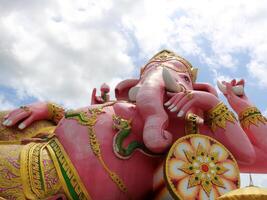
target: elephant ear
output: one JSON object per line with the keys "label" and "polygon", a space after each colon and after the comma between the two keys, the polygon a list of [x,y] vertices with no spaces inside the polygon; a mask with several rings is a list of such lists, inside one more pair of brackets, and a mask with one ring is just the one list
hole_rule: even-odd
{"label": "elephant ear", "polygon": [[193,83],[193,88],[194,90],[205,91],[210,93],[216,96],[217,98],[218,96],[218,94],[215,88],[209,84],[207,83]]}
{"label": "elephant ear", "polygon": [[130,99],[129,96],[129,90],[138,84],[139,80],[140,79],[128,79],[126,80],[125,80],[119,83],[118,84],[115,89],[115,96],[117,100],[124,100],[128,101]]}

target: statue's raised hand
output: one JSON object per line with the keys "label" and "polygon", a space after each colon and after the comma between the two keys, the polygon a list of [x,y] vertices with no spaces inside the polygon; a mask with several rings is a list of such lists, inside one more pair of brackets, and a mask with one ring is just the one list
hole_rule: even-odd
{"label": "statue's raised hand", "polygon": [[93,89],[91,96],[91,105],[96,104],[101,104],[109,101],[110,99],[109,93],[110,91],[110,87],[105,83],[104,82],[101,86],[100,90],[101,92],[101,96],[96,96],[96,88]]}
{"label": "statue's raised hand", "polygon": [[204,112],[209,110],[219,103],[219,99],[217,97],[210,93],[202,91],[186,90],[187,91],[176,93],[167,93],[171,98],[163,105],[167,106],[171,113],[172,112],[177,112],[177,117],[184,117],[187,112],[192,108],[199,108]]}
{"label": "statue's raised hand", "polygon": [[14,110],[7,114],[4,118],[3,125],[9,127],[17,125],[19,129],[23,129],[27,127],[35,121],[48,119],[50,118],[49,113],[48,107],[48,103],[44,102],[37,102],[39,103],[35,103],[25,106],[21,106],[21,107]]}
{"label": "statue's raised hand", "polygon": [[236,81],[236,79],[234,79],[230,82],[223,81],[222,83],[226,88],[225,92],[224,90],[223,93],[225,97],[226,97],[228,102],[235,112],[238,114],[246,108],[253,105],[249,100],[246,95],[243,89],[241,94],[237,94],[233,88],[235,88],[238,86],[243,86],[240,88],[244,88],[245,82],[242,78],[240,81]]}

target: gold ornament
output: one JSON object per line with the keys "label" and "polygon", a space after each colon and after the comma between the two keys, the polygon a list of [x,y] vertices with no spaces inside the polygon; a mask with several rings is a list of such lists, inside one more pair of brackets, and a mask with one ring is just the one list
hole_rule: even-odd
{"label": "gold ornament", "polygon": [[186,92],[186,96],[188,99],[192,99],[194,95],[191,91],[186,91],[185,94]]}
{"label": "gold ornament", "polygon": [[187,114],[186,119],[185,129],[185,133],[186,135],[193,134],[198,134],[199,132],[199,128],[197,122],[197,120],[198,116],[192,113],[188,113],[190,114]]}
{"label": "gold ornament", "polygon": [[[193,67],[190,62],[187,61],[187,60],[171,51],[167,50],[162,50],[150,59],[148,63],[141,69],[141,75],[145,71],[150,63],[155,62],[164,62],[172,60],[176,60],[182,63],[187,69],[186,71],[181,71],[178,69],[174,71],[182,72],[185,72],[189,74],[191,78],[192,82],[195,82],[197,77],[197,73],[198,69]],[[164,64],[165,65],[160,65],[169,68],[168,65]],[[170,69],[174,70],[173,67]]]}
{"label": "gold ornament", "polygon": [[30,110],[31,109],[27,106],[22,106],[19,108],[25,111],[25,112],[29,112]]}
{"label": "gold ornament", "polygon": [[19,199],[23,200],[26,199],[23,193],[22,178],[20,171],[20,153],[22,146],[20,145],[2,145],[1,143],[0,148],[1,152],[6,152],[0,154],[0,189],[0,196],[4,199]]}
{"label": "gold ornament", "polygon": [[48,105],[49,119],[51,120],[57,124],[64,116],[65,112],[64,108],[56,104],[52,103],[48,103],[47,107]]}
{"label": "gold ornament", "polygon": [[226,122],[228,121],[234,123],[236,120],[234,114],[228,110],[227,106],[220,102],[220,103],[215,106],[215,107],[208,111],[207,116],[208,125],[214,133],[218,127],[225,129],[226,127]]}
{"label": "gold ornament", "polygon": [[240,123],[243,128],[249,128],[250,125],[253,124],[256,126],[258,126],[260,123],[265,124],[267,123],[267,120],[256,107],[247,107],[246,109],[242,111],[239,115],[239,119]]}
{"label": "gold ornament", "polygon": [[47,143],[29,143],[23,147],[20,156],[21,160],[20,161],[20,169],[22,181],[23,189],[26,198],[31,199],[43,199],[53,194],[55,194],[59,191],[61,187],[58,176],[56,172],[55,167],[46,149]]}
{"label": "gold ornament", "polygon": [[172,146],[168,153],[164,166],[164,177],[169,191],[174,199],[217,199],[218,196],[235,189],[239,188],[240,182],[240,175],[237,163],[232,155],[222,144],[210,137],[198,134],[191,135],[188,135],[178,139]]}

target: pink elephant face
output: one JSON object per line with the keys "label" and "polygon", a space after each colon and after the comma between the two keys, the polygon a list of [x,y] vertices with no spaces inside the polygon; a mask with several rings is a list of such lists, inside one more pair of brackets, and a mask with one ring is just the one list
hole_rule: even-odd
{"label": "pink elephant face", "polygon": [[179,84],[186,90],[192,90],[193,87],[191,78],[188,72],[188,68],[181,62],[177,60],[168,60],[170,61],[160,62],[153,62],[145,66],[142,76],[146,74],[150,73],[150,71],[159,67],[163,67],[168,69],[176,83]]}
{"label": "pink elephant face", "polygon": [[187,90],[192,90],[193,88],[192,81],[188,72],[188,68],[182,63],[179,61],[175,60],[172,60],[164,62],[161,64],[168,68],[172,75],[175,81]]}
{"label": "pink elephant face", "polygon": [[191,78],[188,72],[188,68],[181,62],[177,60],[168,60],[170,61],[160,62],[153,62],[146,65],[141,75],[141,77],[147,75],[145,74],[150,74],[148,73],[152,72],[150,71],[159,67],[164,67],[168,68],[173,77],[176,82],[184,87],[184,89],[188,90],[192,90],[193,87]]}

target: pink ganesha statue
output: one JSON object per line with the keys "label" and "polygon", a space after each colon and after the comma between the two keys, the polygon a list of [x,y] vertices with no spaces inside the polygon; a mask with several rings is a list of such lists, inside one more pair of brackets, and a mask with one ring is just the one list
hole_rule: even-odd
{"label": "pink ganesha statue", "polygon": [[92,94],[92,105],[75,110],[66,111],[56,104],[45,102],[23,106],[10,112],[1,112],[0,140],[0,199],[92,199],[96,200],[141,199],[215,199],[227,192],[240,186],[239,172],[267,173],[267,120],[255,106],[249,101],[244,92],[244,80],[218,83],[219,87],[238,117],[225,106],[218,98],[216,90],[208,84],[196,82],[197,70],[185,59],[168,50],[163,50],[157,54],[141,69],[140,78],[136,79],[125,80],[118,84],[115,90],[116,100],[110,100],[109,93],[109,88],[105,83],[101,88],[101,96],[96,96],[96,88]]}

